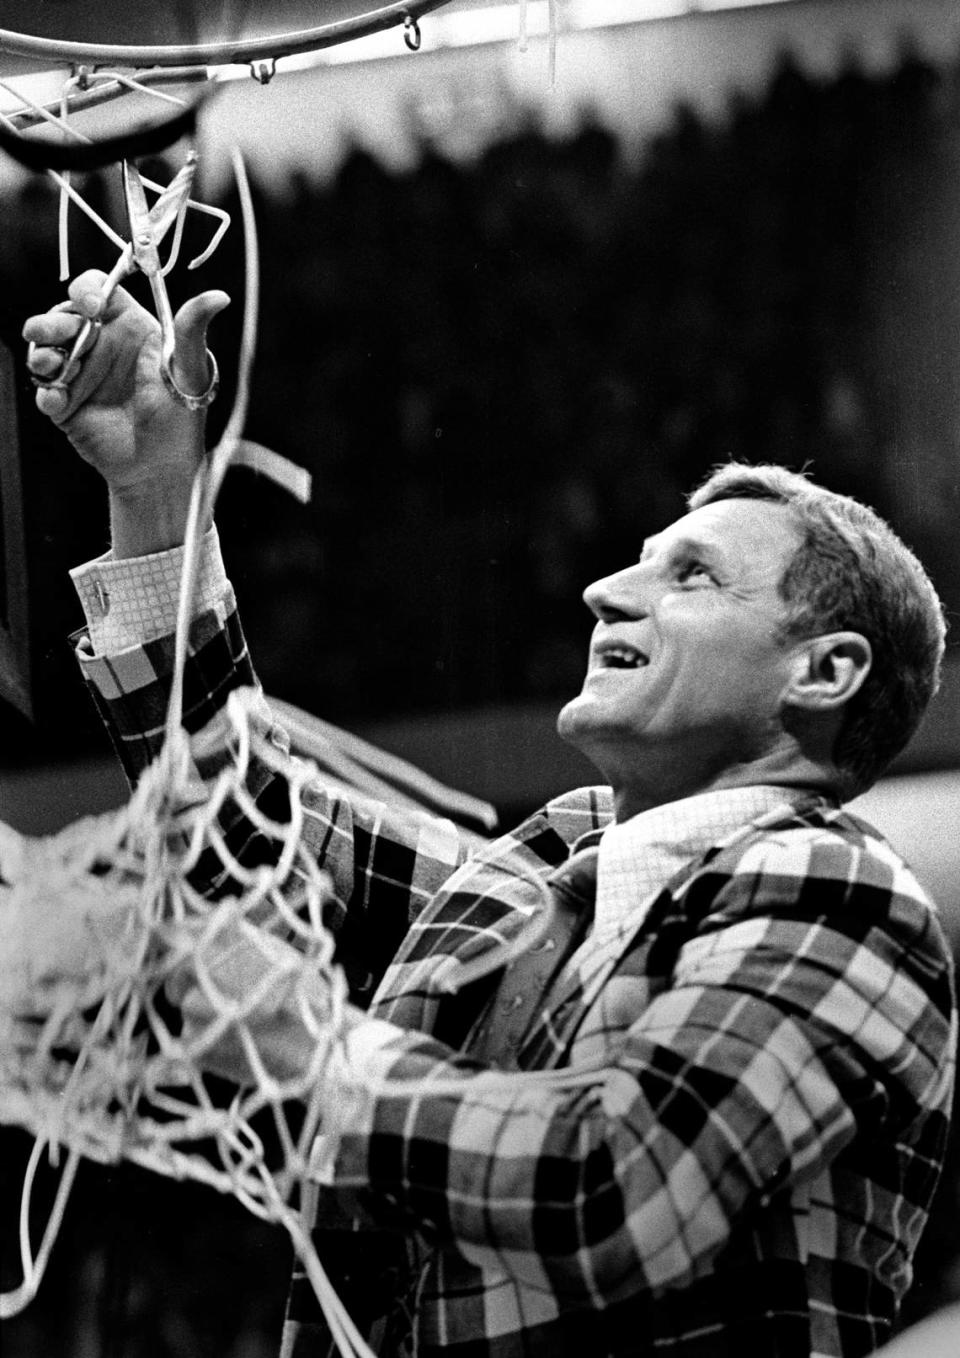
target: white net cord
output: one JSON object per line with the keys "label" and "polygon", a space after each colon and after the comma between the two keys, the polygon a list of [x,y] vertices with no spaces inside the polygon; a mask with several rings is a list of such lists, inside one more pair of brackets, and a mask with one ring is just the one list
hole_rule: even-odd
{"label": "white net cord", "polygon": [[[25,1226],[20,1233],[24,1283],[3,1300],[2,1315],[12,1315],[33,1297],[55,1234],[78,1154],[107,1164],[124,1158],[174,1178],[191,1178],[232,1194],[261,1218],[281,1222],[309,1243],[288,1203],[303,1182],[321,1116],[322,1075],[338,1033],[346,986],[332,963],[332,939],[321,919],[328,881],[301,843],[300,785],[313,775],[308,764],[285,759],[250,723],[260,697],[242,690],[230,698],[221,734],[232,760],[198,804],[186,737],[168,744],[120,813],[79,822],[45,841],[4,835],[0,918],[7,940],[0,1001],[0,1120],[26,1127],[38,1138],[24,1190],[23,1222],[41,1149],[68,1146],[70,1153],[58,1202],[40,1250],[33,1257]],[[304,1067],[281,1077],[269,1069],[258,1046],[255,1018],[273,1005],[296,1013],[312,1040],[312,1058]],[[264,815],[244,785],[253,753],[289,779],[290,817],[283,825]],[[270,864],[248,869],[231,851],[217,822],[228,801],[273,849]],[[251,1078],[226,1101],[201,1072],[207,1053],[225,1042],[242,1050]],[[212,1017],[181,1031],[166,993],[167,983],[187,965]],[[210,865],[225,885],[210,899]]]}
{"label": "white net cord", "polygon": [[[79,1157],[110,1164],[125,1159],[166,1176],[206,1183],[287,1229],[316,1293],[344,1358],[372,1354],[324,1273],[299,1204],[309,1204],[311,1154],[322,1126],[328,1066],[345,1064],[346,981],[333,961],[334,941],[323,920],[330,883],[303,841],[304,791],[318,771],[272,743],[270,719],[258,690],[236,690],[211,728],[192,742],[183,729],[183,687],[200,538],[228,466],[239,460],[272,469],[241,437],[256,328],[256,250],[247,183],[237,162],[247,241],[247,292],[237,400],[221,442],[197,472],[186,537],[172,686],[161,755],[143,774],[129,804],[110,815],[82,820],[50,838],[34,840],[0,826],[0,1121],[25,1127],[36,1139],[22,1194],[20,1249],[23,1283],[0,1299],[0,1317],[15,1315],[34,1297],[63,1215]],[[44,1154],[65,1164],[54,1207],[37,1251],[30,1244],[29,1210],[34,1174]],[[262,1021],[272,1013],[292,1016],[308,1039],[309,1056],[292,1070],[276,1060]],[[541,937],[546,885],[531,877],[530,924],[518,942],[487,957],[483,969],[492,971]],[[598,1082],[603,1072],[579,1069],[525,1074],[527,1082],[571,1089]],[[287,793],[281,818],[266,814],[254,791],[264,772]],[[247,1078],[231,1085],[205,1074],[225,1049],[244,1065]],[[182,1007],[184,976],[202,1000],[202,1020]],[[475,978],[475,970],[451,960],[449,989]],[[492,1072],[475,1078],[495,1083],[521,1078]],[[244,825],[243,845],[234,848],[229,827]],[[256,866],[245,852],[252,832],[259,847]],[[279,479],[306,488],[282,466]],[[201,781],[198,764],[219,772]],[[428,1092],[440,1096],[445,1086],[431,1081]]]}

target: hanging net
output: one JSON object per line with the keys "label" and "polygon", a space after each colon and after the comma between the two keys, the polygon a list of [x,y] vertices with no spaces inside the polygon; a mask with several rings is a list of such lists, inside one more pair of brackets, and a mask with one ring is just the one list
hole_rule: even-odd
{"label": "hanging net", "polygon": [[[313,765],[280,752],[253,716],[262,699],[251,689],[233,693],[206,744],[191,743],[182,726],[182,692],[200,534],[228,467],[241,449],[256,323],[256,242],[249,192],[240,162],[236,166],[247,231],[247,294],[236,400],[221,441],[197,471],[185,544],[172,688],[162,753],[143,775],[130,802],[117,813],[78,822],[50,839],[29,839],[4,826],[0,832],[0,926],[5,942],[0,970],[0,1121],[28,1128],[36,1137],[22,1196],[20,1247],[23,1283],[2,1298],[2,1316],[16,1314],[34,1295],[58,1229],[79,1157],[110,1163],[125,1158],[172,1177],[195,1179],[234,1195],[254,1213],[287,1225],[329,1310],[331,1327],[345,1353],[362,1343],[327,1284],[290,1202],[294,1186],[302,1184],[319,1117],[320,1074],[336,1044],[345,988],[322,917],[327,880],[302,845],[301,785],[317,773]],[[299,1016],[312,1041],[312,1060],[284,1080],[269,1071],[258,1049],[250,1018],[278,1005]],[[45,1151],[55,1160],[63,1147],[67,1153],[57,1198],[38,1251],[30,1241],[29,1210],[34,1172]],[[166,994],[167,981],[187,960],[213,1019],[184,1028]],[[243,1055],[250,1082],[229,1094],[201,1073],[209,1048],[227,1043]],[[248,789],[252,761],[284,781],[287,816],[279,822],[265,815]],[[239,815],[257,836],[257,867],[248,867],[231,850],[225,825]],[[303,477],[274,458],[277,480],[304,493]],[[199,779],[195,759],[221,770],[212,781]]]}
{"label": "hanging net", "polygon": [[[250,194],[239,158],[235,164],[246,230],[246,300],[235,403],[220,442],[197,472],[185,545],[172,685],[162,750],[125,807],[107,816],[84,820],[47,839],[32,839],[0,826],[0,1122],[26,1128],[36,1138],[24,1180],[20,1218],[21,1285],[0,1297],[0,1318],[15,1315],[34,1297],[61,1223],[80,1158],[113,1164],[124,1158],[168,1177],[207,1183],[287,1230],[320,1301],[337,1346],[346,1357],[370,1352],[327,1279],[310,1239],[308,1164],[323,1115],[322,1100],[328,1063],[343,1056],[344,978],[333,962],[333,940],[323,921],[329,882],[303,844],[302,789],[317,777],[317,767],[276,747],[259,692],[236,691],[201,744],[182,729],[183,686],[202,523],[208,521],[228,467],[245,461],[304,499],[310,478],[242,436],[255,341],[258,267]],[[176,258],[184,211],[209,210],[191,199],[193,156],[168,186],[154,185],[127,167],[127,199],[148,238],[146,251],[101,222],[120,253],[104,288],[113,288],[136,266],[149,273],[166,352],[172,324],[162,279]],[[56,110],[30,101],[15,115],[0,113],[3,140],[43,146],[40,166],[57,178],[64,200],[90,212],[70,178],[74,165],[69,155],[54,169],[50,147],[91,147],[92,164],[143,151],[127,134],[121,148],[74,129],[71,115],[81,95],[134,81],[149,94],[150,79],[109,71],[107,80],[71,69],[66,93]],[[310,1057],[301,1068],[282,1073],[262,1045],[263,1016],[292,1014],[309,1037]],[[61,1167],[57,1196],[38,1245],[31,1238],[30,1211],[34,1177],[44,1156]],[[491,971],[542,937],[550,894],[539,880],[529,879],[530,926],[482,967]],[[265,768],[286,793],[282,818],[266,815],[250,789]],[[241,1087],[206,1074],[212,1053],[226,1049],[242,1060],[249,1075]],[[174,999],[187,972],[202,995],[205,1018],[184,1023]],[[414,0],[377,11],[379,25],[410,21],[446,0]],[[256,865],[231,845],[228,827],[241,819],[257,834]],[[0,29],[0,52],[30,61],[36,45]],[[590,1072],[548,1072],[530,1079],[576,1085],[597,1078]],[[175,114],[177,135],[192,127],[193,104],[186,100]],[[52,122],[54,136],[33,142],[23,128]],[[476,977],[468,963],[449,978],[452,989]],[[167,231],[175,240],[163,267],[157,249]],[[64,367],[82,358],[83,330]],[[199,764],[220,770],[212,780],[197,775]],[[143,187],[159,195],[150,208]]]}
{"label": "hanging net", "polygon": [[[81,821],[49,839],[29,840],[5,828],[0,844],[0,924],[5,940],[0,986],[0,1121],[28,1128],[37,1137],[26,1186],[21,1236],[22,1286],[4,1299],[4,1314],[14,1314],[32,1298],[52,1245],[78,1156],[109,1164],[124,1158],[163,1174],[203,1182],[235,1196],[255,1214],[301,1232],[289,1203],[295,1186],[305,1182],[308,1154],[319,1124],[321,1077],[336,1039],[346,987],[332,960],[332,940],[322,921],[327,880],[302,845],[301,786],[315,774],[309,763],[284,757],[250,719],[259,697],[249,690],[232,694],[214,743],[203,755],[228,760],[212,787],[198,786],[186,735],[169,738],[160,757],[144,774],[130,802],[118,813]],[[313,1058],[284,1080],[266,1069],[250,1021],[278,1007],[298,1015],[312,1038]],[[34,1254],[26,1226],[32,1176],[41,1153],[62,1146],[69,1152],[60,1195],[38,1253]],[[289,818],[281,824],[264,815],[246,788],[251,758],[283,775],[289,794]],[[183,1032],[165,986],[187,963],[214,1017]],[[224,1097],[223,1084],[200,1074],[207,1052],[226,1043],[244,1055],[250,1083]],[[265,866],[246,868],[227,845],[221,822],[239,812],[256,831]]]}
{"label": "hanging net", "polygon": [[[341,1047],[346,987],[323,916],[329,882],[303,843],[303,788],[320,778],[315,762],[292,756],[272,741],[272,719],[258,690],[238,689],[203,736],[189,738],[182,725],[183,691],[200,541],[228,467],[246,459],[301,496],[309,492],[309,479],[274,454],[242,440],[256,327],[256,241],[250,196],[241,161],[236,163],[247,250],[246,304],[235,402],[220,442],[196,473],[184,548],[171,690],[161,754],[143,774],[129,803],[117,812],[81,821],[46,839],[31,839],[0,825],[0,1122],[25,1127],[36,1137],[22,1192],[20,1228],[21,1285],[0,1298],[0,1318],[15,1315],[34,1297],[64,1214],[77,1165],[82,1157],[109,1164],[125,1159],[167,1176],[209,1184],[288,1230],[344,1356],[371,1352],[326,1278],[305,1225],[311,1195],[307,1166],[323,1113],[324,1072]],[[261,1044],[264,1016],[294,1016],[310,1045],[309,1060],[281,1075]],[[30,1210],[34,1175],[43,1157],[64,1162],[54,1205],[38,1247],[31,1241]],[[187,973],[196,980],[207,1017],[183,1025],[168,984]],[[541,936],[543,886],[531,878],[532,927],[484,965],[492,970]],[[248,1075],[242,1086],[205,1075],[211,1052],[226,1049],[243,1061]],[[252,791],[267,774],[287,810],[279,820],[265,813]],[[243,849],[231,848],[230,826],[245,825]],[[450,978],[453,987],[474,978],[469,962]],[[252,833],[258,846],[253,866],[247,851]],[[198,767],[219,772],[201,780]]]}
{"label": "hanging net", "polygon": [[[196,472],[185,544],[172,686],[162,752],[142,776],[130,802],[117,813],[78,822],[52,838],[32,839],[0,826],[0,927],[5,941],[0,968],[0,1121],[25,1127],[36,1137],[23,1186],[20,1220],[21,1285],[0,1298],[0,1318],[15,1315],[34,1297],[58,1231],[80,1157],[111,1164],[123,1158],[174,1178],[190,1178],[231,1194],[259,1216],[286,1225],[312,1279],[342,1353],[364,1352],[365,1345],[328,1284],[293,1204],[306,1182],[307,1158],[318,1129],[321,1074],[337,1043],[346,984],[332,962],[333,942],[322,921],[327,879],[302,845],[302,787],[317,769],[278,750],[267,734],[270,722],[254,718],[263,698],[251,689],[233,693],[205,745],[190,741],[182,726],[182,694],[200,534],[230,464],[246,460],[304,499],[310,478],[268,451],[242,441],[257,323],[258,266],[252,202],[241,160],[234,157],[246,242],[246,298],[235,403],[220,442]],[[189,204],[193,156],[149,210],[131,166],[148,248],[144,255],[118,237],[121,254],[105,288],[112,288],[136,265],[149,269],[163,337],[173,328],[155,247]],[[298,1017],[311,1041],[311,1057],[303,1067],[280,1079],[261,1056],[252,1020],[278,1007]],[[64,1162],[55,1201],[38,1249],[31,1240],[30,1209],[34,1177],[43,1156]],[[212,1017],[184,1026],[167,993],[167,983],[186,963]],[[287,813],[280,822],[265,815],[248,789],[253,764],[283,780]],[[211,1047],[240,1052],[249,1073],[241,1088],[202,1074]],[[225,825],[240,816],[257,839],[257,866],[249,867],[231,850]],[[213,780],[200,780],[195,759],[221,770]]]}

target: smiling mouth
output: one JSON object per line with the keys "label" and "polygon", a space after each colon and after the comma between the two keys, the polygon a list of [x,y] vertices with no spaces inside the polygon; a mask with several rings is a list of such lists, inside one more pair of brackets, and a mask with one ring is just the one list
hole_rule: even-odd
{"label": "smiling mouth", "polygon": [[603,669],[632,670],[646,667],[649,663],[649,659],[644,653],[633,647],[625,645],[606,646],[597,656],[597,668]]}

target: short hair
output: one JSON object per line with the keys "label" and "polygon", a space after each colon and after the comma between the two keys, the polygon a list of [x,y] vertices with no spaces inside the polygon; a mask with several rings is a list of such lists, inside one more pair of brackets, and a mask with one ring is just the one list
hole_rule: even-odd
{"label": "short hair", "polygon": [[940,682],[946,628],[943,607],[920,561],[877,513],[854,498],[824,489],[803,474],[777,465],[752,465],[734,462],[719,467],[687,498],[690,510],[725,499],[757,499],[788,505],[802,540],[779,582],[779,592],[788,607],[783,639],[804,639],[836,630],[856,630],[870,642],[874,657],[866,680],[848,704],[832,756],[842,779],[841,794],[847,799],[869,788],[911,738]]}

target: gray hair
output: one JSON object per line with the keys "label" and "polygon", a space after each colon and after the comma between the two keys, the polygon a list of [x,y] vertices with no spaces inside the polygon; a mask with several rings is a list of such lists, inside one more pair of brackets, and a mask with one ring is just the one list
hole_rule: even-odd
{"label": "gray hair", "polygon": [[776,465],[750,465],[734,462],[717,468],[687,500],[690,510],[725,499],[757,499],[788,505],[803,539],[778,585],[788,610],[783,639],[804,639],[835,630],[859,631],[870,643],[874,657],[867,679],[848,703],[833,758],[843,780],[843,796],[854,796],[871,786],[910,739],[939,685],[946,629],[942,605],[921,563],[879,515],[856,500],[816,485],[804,475]]}

